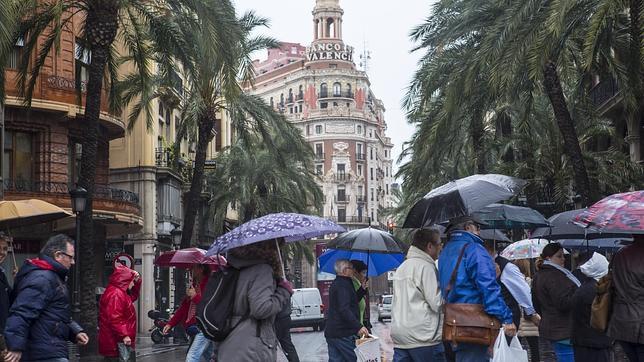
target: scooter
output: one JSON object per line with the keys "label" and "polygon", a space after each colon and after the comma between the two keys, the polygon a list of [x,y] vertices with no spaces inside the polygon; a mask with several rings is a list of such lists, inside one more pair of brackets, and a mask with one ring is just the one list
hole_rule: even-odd
{"label": "scooter", "polygon": [[150,310],[147,314],[149,318],[153,320],[153,327],[148,331],[151,333],[151,337],[152,341],[156,344],[165,343],[169,343],[169,339],[170,335],[163,334],[163,329],[167,324],[169,319],[160,311],[156,310]]}

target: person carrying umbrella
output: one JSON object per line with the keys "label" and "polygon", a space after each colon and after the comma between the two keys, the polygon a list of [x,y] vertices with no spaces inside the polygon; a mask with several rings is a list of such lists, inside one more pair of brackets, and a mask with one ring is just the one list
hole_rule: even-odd
{"label": "person carrying umbrella", "polygon": [[276,246],[276,240],[272,239],[233,248],[228,251],[228,265],[240,270],[235,292],[234,303],[231,323],[236,326],[218,347],[217,360],[229,362],[260,361],[275,361],[277,357],[277,339],[274,327],[274,321],[276,316],[290,300],[293,290],[291,284],[286,280],[282,278],[283,273],[279,253]]}
{"label": "person carrying umbrella", "polygon": [[201,299],[210,274],[210,269],[209,265],[203,264],[196,264],[191,268],[192,284],[186,291],[186,296],[179,307],[163,329],[163,334],[168,334],[173,327],[182,323],[191,340],[190,347],[187,353],[186,362],[198,362],[203,358],[209,361],[214,349],[214,343],[206,338],[198,329],[196,323],[196,308]]}
{"label": "person carrying umbrella", "polygon": [[444,361],[444,351],[442,343],[442,297],[438,286],[436,261],[441,248],[440,231],[433,229],[419,229],[414,232],[412,244],[407,254],[407,258],[396,271],[393,281],[394,293],[392,307],[391,336],[394,343],[394,362],[408,361],[421,362]]}
{"label": "person carrying umbrella", "polygon": [[[513,321],[512,313],[503,300],[500,287],[496,281],[496,273],[494,261],[483,246],[483,240],[479,237],[481,221],[471,216],[461,216],[450,220],[448,231],[449,238],[440,255],[439,279],[441,292],[446,296],[446,303],[457,303],[480,304],[488,315],[495,317],[503,324],[506,335],[513,337],[516,333],[516,327]],[[459,343],[455,350],[457,360],[478,361],[488,361],[487,346],[464,343]],[[461,253],[463,254],[462,261],[456,271],[454,283],[448,295],[446,291]]]}

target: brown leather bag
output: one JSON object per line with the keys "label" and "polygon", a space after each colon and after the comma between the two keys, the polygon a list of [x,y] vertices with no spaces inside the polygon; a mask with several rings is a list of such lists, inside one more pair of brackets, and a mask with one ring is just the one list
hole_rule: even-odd
{"label": "brown leather bag", "polygon": [[598,281],[596,295],[591,306],[591,312],[590,323],[591,327],[600,331],[605,331],[608,327],[609,322],[612,311],[612,274],[609,270],[609,273]]}
{"label": "brown leather bag", "polygon": [[[499,320],[487,314],[484,310],[483,305],[479,304],[453,303],[444,303],[444,312],[443,340],[449,342],[455,345],[459,343],[469,343],[489,346],[493,345],[498,335],[501,325]],[[461,250],[458,260],[450,278],[450,281],[446,289],[445,301],[447,301],[449,293],[452,289],[456,278],[457,272],[468,244],[465,244]]]}

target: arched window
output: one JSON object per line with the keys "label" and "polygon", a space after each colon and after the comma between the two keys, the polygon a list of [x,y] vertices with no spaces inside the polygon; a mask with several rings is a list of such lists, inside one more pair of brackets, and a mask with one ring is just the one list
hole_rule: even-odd
{"label": "arched window", "polygon": [[283,106],[284,104],[284,94],[282,94],[284,93],[280,94],[280,105]]}
{"label": "arched window", "polygon": [[293,92],[292,88],[289,89],[288,98],[288,103],[292,103],[293,101]]}
{"label": "arched window", "polygon": [[341,84],[337,82],[333,84],[333,95],[334,97],[338,97],[341,96]]}
{"label": "arched window", "polygon": [[298,99],[303,99],[303,86],[301,85],[299,86],[298,95]]}
{"label": "arched window", "polygon": [[350,85],[348,82],[347,87],[347,94],[348,98],[353,98],[351,83]]}
{"label": "arched window", "polygon": [[328,88],[326,83],[322,83],[320,86],[320,98],[327,98],[328,96]]}
{"label": "arched window", "polygon": [[331,38],[335,38],[337,37],[336,32],[336,27],[333,18],[328,18],[327,21],[327,26],[326,33],[327,37]]}

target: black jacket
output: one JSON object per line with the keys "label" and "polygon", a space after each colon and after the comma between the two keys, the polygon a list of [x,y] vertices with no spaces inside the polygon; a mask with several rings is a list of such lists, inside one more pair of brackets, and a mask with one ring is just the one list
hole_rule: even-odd
{"label": "black jacket", "polygon": [[644,345],[644,242],[637,241],[632,244],[624,247],[614,256],[611,262],[612,276],[612,313],[607,334],[614,339]]}
{"label": "black jacket", "polygon": [[330,287],[329,294],[329,306],[324,336],[328,338],[341,338],[356,335],[362,326],[359,320],[359,314],[358,299],[353,284],[352,279],[348,277],[337,276]]}
{"label": "black jacket", "polygon": [[590,324],[591,306],[596,294],[597,281],[584,275],[579,277],[582,284],[574,293],[573,298],[571,340],[573,345],[594,348],[609,348],[611,345],[611,340],[606,334],[591,327]]}
{"label": "black jacket", "polygon": [[6,277],[4,270],[0,267],[0,334],[4,334],[5,327],[9,312],[9,309],[11,305],[11,297],[10,299],[11,292],[11,288]]}
{"label": "black jacket", "polygon": [[82,331],[81,327],[71,319],[70,303],[67,286],[65,282],[68,270],[53,259],[45,256],[39,258],[26,260],[16,277],[12,296],[14,300],[10,310],[5,329],[5,339],[9,351],[23,351],[21,361],[34,361],[46,359],[68,358],[68,341],[75,342],[76,335]]}
{"label": "black jacket", "polygon": [[540,336],[546,339],[554,341],[562,340],[571,338],[572,308],[573,304],[572,299],[573,295],[577,288],[576,284],[571,281],[563,272],[549,265],[543,265],[540,270],[536,273],[532,283],[532,291],[533,305],[542,318],[539,328]]}

